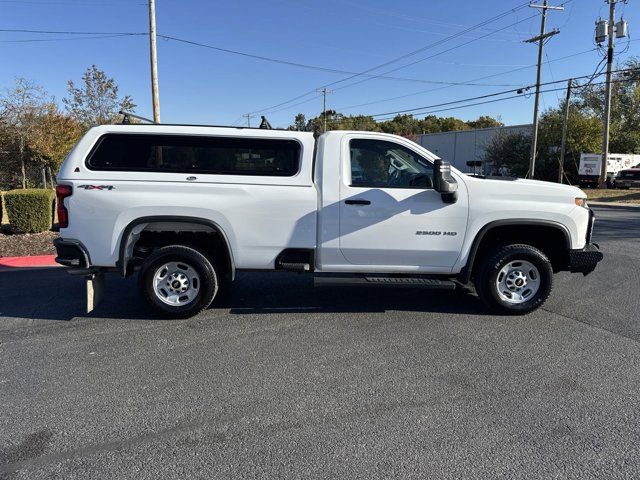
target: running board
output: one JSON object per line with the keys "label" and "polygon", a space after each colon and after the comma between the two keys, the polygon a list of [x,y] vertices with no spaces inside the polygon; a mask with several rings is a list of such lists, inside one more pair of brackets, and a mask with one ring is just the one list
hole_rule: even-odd
{"label": "running board", "polygon": [[368,285],[409,287],[452,290],[456,288],[456,283],[448,279],[443,279],[423,277],[397,277],[375,276],[316,276],[314,279],[314,286],[343,285]]}

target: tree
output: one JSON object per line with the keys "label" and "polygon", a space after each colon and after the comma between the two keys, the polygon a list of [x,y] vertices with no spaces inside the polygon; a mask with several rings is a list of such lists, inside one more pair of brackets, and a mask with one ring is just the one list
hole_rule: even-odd
{"label": "tree", "polygon": [[[600,119],[576,108],[570,108],[568,123],[564,170],[574,181],[577,177],[580,154],[584,152],[597,152],[601,145],[602,125]],[[545,180],[556,181],[558,175],[563,118],[563,108],[553,108],[545,111],[540,118],[538,144],[538,153],[536,161],[536,177]]]}
{"label": "tree", "polygon": [[[564,170],[573,182],[577,177],[579,157],[582,152],[588,152],[597,151],[600,145],[601,125],[599,118],[584,113],[577,108],[571,108],[569,118]],[[531,142],[531,135],[519,134],[495,135],[485,147],[484,161],[493,166],[496,171],[506,167],[513,176],[523,177],[527,175],[529,169]],[[563,115],[563,108],[551,108],[541,114],[539,126],[538,149],[536,160],[536,178],[544,180],[555,181],[557,177],[559,165]]]}
{"label": "tree", "polygon": [[15,129],[5,121],[0,121],[0,190],[8,190],[14,188],[16,184],[21,184],[21,179],[19,153],[19,147],[18,140]]}
{"label": "tree", "polygon": [[339,117],[335,119],[339,122],[334,129],[341,130],[373,131],[377,132],[381,131],[380,124],[376,122],[372,116],[362,115],[350,115],[345,117],[338,113]]}
{"label": "tree", "polygon": [[37,121],[37,126],[30,144],[30,148],[33,158],[43,167],[50,167],[52,171],[56,171],[60,168],[62,161],[82,135],[84,130],[82,126],[75,118],[62,114],[54,103],[47,105],[44,115],[41,115]]}
{"label": "tree", "polygon": [[119,97],[118,92],[119,88],[114,79],[107,77],[104,71],[98,69],[94,64],[85,71],[82,79],[83,85],[77,88],[72,80],[68,80],[68,97],[62,100],[70,115],[76,119],[85,127],[96,125],[112,123],[120,110],[135,111],[136,106],[130,96]]}
{"label": "tree", "polygon": [[493,169],[497,171],[507,170],[512,176],[523,177],[528,173],[531,145],[531,136],[520,133],[514,134],[499,134],[494,136],[485,147],[485,152],[483,158],[483,162],[492,165]]}
{"label": "tree", "polygon": [[[334,110],[327,110],[327,130],[345,130],[378,131],[399,135],[415,141],[420,133],[434,133],[458,130],[466,130],[470,128],[479,128],[496,127],[504,125],[499,120],[489,116],[482,116],[472,121],[466,121],[453,117],[441,117],[430,115],[421,120],[410,114],[399,114],[389,120],[377,122],[372,115],[350,115],[346,116]],[[289,130],[312,131],[318,136],[324,131],[324,117],[322,113],[306,122],[305,114],[300,113],[295,116],[294,123],[288,127]]]}
{"label": "tree", "polygon": [[443,118],[439,118],[442,132],[452,131],[456,131],[465,130],[469,129],[469,127],[463,120],[453,117],[447,117]]}
{"label": "tree", "polygon": [[[327,130],[349,130],[372,131],[381,131],[380,126],[371,116],[360,115],[350,116],[346,116],[333,110],[326,110]],[[322,112],[319,115],[307,121],[304,131],[313,131],[316,138],[324,132],[324,124],[325,118]],[[299,119],[299,117],[304,118],[303,114],[299,114],[296,118],[296,123]]]}
{"label": "tree", "polygon": [[[610,151],[617,153],[640,153],[640,58],[636,57],[628,60],[621,67],[628,70],[615,75],[612,90],[610,138]],[[590,85],[579,90],[577,108],[587,115],[602,119],[604,107],[605,85]],[[599,147],[594,151],[599,151],[601,147]]]}
{"label": "tree", "polygon": [[4,140],[2,151],[3,156],[11,162],[12,153],[17,155],[19,163],[22,188],[27,188],[27,164],[29,160],[29,151],[28,146],[35,134],[38,127],[38,120],[43,114],[51,101],[42,87],[24,78],[18,78],[13,89],[7,91],[0,99],[0,117],[3,127],[2,139]]}
{"label": "tree", "polygon": [[298,113],[295,118],[293,124],[288,127],[288,130],[301,131],[306,131],[307,127],[307,123],[305,115],[302,113]]}
{"label": "tree", "polygon": [[398,114],[393,119],[384,122],[380,122],[380,127],[384,133],[390,133],[406,137],[414,137],[422,132],[420,121],[413,116],[408,114]]}
{"label": "tree", "polygon": [[477,120],[467,121],[466,123],[471,129],[490,128],[494,128],[504,126],[504,124],[500,120],[486,115],[482,115]]}
{"label": "tree", "polygon": [[[442,132],[466,130],[470,128],[482,128],[480,127],[472,127],[468,124],[470,123],[454,117],[439,117],[435,115],[429,115],[420,121],[421,131],[425,133],[437,133]],[[480,117],[488,119],[492,117]]]}

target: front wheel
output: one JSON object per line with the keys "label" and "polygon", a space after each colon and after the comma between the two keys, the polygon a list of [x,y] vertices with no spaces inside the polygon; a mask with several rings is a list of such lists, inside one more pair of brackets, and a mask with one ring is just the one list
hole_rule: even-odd
{"label": "front wheel", "polygon": [[187,318],[197,314],[209,306],[218,292],[218,281],[215,268],[209,259],[196,250],[185,246],[174,245],[160,248],[155,251],[147,258],[142,267],[139,278],[141,292],[151,307],[162,316],[168,318]]}
{"label": "front wheel", "polygon": [[553,274],[551,263],[544,253],[532,246],[523,244],[517,244],[498,247],[489,253],[486,260],[481,265],[475,279],[476,290],[481,300],[491,309],[502,313],[515,314],[524,314],[535,310],[545,302],[552,290]]}

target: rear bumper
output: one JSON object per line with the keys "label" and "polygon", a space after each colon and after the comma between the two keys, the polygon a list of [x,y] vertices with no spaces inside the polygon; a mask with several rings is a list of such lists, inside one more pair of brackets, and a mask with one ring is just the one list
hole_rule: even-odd
{"label": "rear bumper", "polygon": [[595,244],[588,243],[583,249],[569,250],[569,271],[576,273],[582,273],[586,275],[594,270],[599,262],[603,259],[603,255],[598,246]]}
{"label": "rear bumper", "polygon": [[579,175],[578,179],[580,185],[589,186],[598,186],[599,182],[599,176],[597,175]]}
{"label": "rear bumper", "polygon": [[69,239],[63,239],[59,238],[53,241],[57,252],[55,260],[58,263],[65,266],[82,269],[90,267],[90,259],[87,251],[80,241]]}

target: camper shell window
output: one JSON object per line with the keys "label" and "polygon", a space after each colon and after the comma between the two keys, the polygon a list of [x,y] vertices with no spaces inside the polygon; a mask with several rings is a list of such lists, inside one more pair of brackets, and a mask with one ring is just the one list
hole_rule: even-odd
{"label": "camper shell window", "polygon": [[120,171],[186,173],[233,175],[272,176],[284,177],[293,176],[299,172],[301,152],[301,144],[295,140],[287,139],[270,139],[235,137],[222,137],[187,135],[131,134],[105,134],[98,142],[88,157],[86,163],[88,169],[102,171]]}

